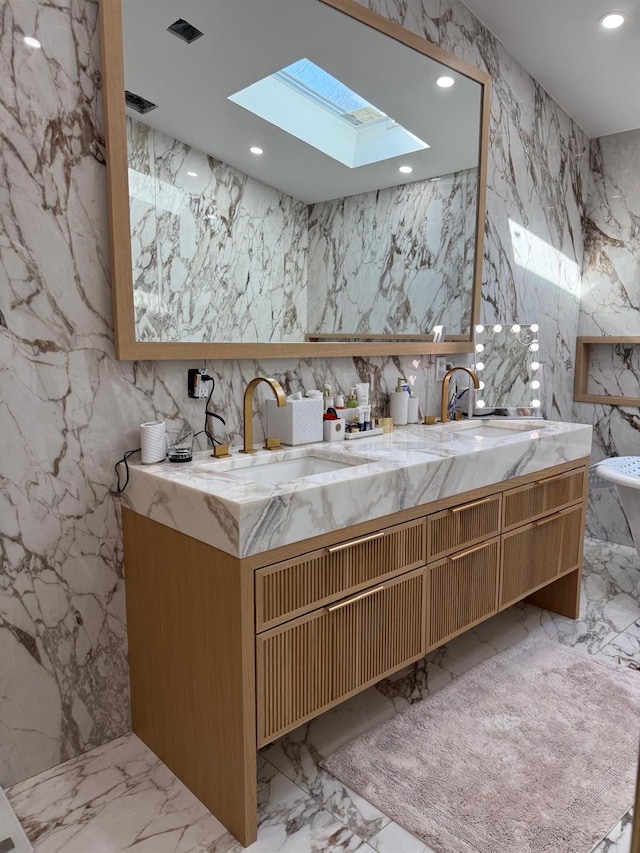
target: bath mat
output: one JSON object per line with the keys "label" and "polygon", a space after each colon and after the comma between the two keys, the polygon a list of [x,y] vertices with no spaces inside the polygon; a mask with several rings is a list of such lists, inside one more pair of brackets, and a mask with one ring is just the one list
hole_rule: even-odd
{"label": "bath mat", "polygon": [[32,847],[20,825],[2,789],[0,787],[0,853],[32,853]]}
{"label": "bath mat", "polygon": [[347,744],[321,763],[324,768],[440,853],[588,853],[631,806],[634,796],[640,722],[640,675],[563,646],[532,637],[484,662],[426,699]]}

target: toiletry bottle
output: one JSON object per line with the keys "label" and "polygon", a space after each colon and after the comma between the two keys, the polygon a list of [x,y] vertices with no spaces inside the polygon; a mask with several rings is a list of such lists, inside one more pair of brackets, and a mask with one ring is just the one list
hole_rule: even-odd
{"label": "toiletry bottle", "polygon": [[344,395],[340,394],[336,394],[335,399],[335,408],[338,409],[344,409],[345,407],[345,402]]}
{"label": "toiletry bottle", "polygon": [[331,390],[331,386],[329,384],[325,384],[324,387],[323,398],[324,396],[324,412],[329,408],[334,406],[334,402]]}
{"label": "toiletry bottle", "polygon": [[408,421],[409,395],[403,385],[404,380],[400,377],[395,391],[390,394],[390,414],[393,420],[394,426],[399,425],[406,425]]}
{"label": "toiletry bottle", "polygon": [[408,403],[408,423],[419,423],[419,401],[418,397],[412,394],[409,398]]}
{"label": "toiletry bottle", "polygon": [[348,399],[345,404],[345,408],[354,408],[358,407],[357,396],[355,387],[353,387],[350,394]]}

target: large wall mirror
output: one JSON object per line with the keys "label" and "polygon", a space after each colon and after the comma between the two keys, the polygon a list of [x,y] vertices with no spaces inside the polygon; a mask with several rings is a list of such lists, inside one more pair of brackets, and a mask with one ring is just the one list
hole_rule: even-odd
{"label": "large wall mirror", "polygon": [[[147,359],[469,352],[479,312],[490,77],[350,0],[101,0],[109,205],[117,355],[124,359]],[[434,326],[445,326],[446,342],[434,342]]]}

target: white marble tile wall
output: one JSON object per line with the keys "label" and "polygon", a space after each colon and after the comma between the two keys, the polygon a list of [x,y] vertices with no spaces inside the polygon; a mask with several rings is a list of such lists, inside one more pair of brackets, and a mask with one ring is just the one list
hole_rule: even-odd
{"label": "white marble tile wall", "polygon": [[[591,140],[590,171],[587,208],[584,226],[585,246],[579,329],[581,335],[639,335],[638,313],[640,308],[640,236],[637,223],[640,216],[640,129]],[[622,407],[599,404],[576,404],[577,420],[594,423],[594,460],[612,456],[636,455],[640,454],[640,419],[637,406]],[[596,393],[640,395],[640,348],[597,346],[592,348],[589,389]],[[588,529],[591,535],[623,544],[633,543],[615,488],[594,479],[589,495]]]}
{"label": "white marble tile wall", "polygon": [[428,334],[436,324],[444,324],[449,334],[466,334],[471,327],[470,300],[473,284],[473,263],[475,244],[475,214],[477,202],[477,168],[441,176],[438,181],[426,180],[315,204],[309,213],[309,280],[314,286],[309,290],[309,331],[331,333],[336,331]]}
{"label": "white marble tile wall", "polygon": [[307,329],[307,205],[244,174],[182,142],[128,117],[127,125],[132,223],[132,247],[137,339],[148,341],[258,341],[301,342]]}
{"label": "white marble tile wall", "polygon": [[[2,126],[0,212],[0,562],[0,785],[6,786],[129,730],[121,542],[113,465],[124,449],[137,446],[137,424],[157,416],[168,419],[184,417],[198,426],[202,405],[186,400],[185,363],[119,363],[114,360],[108,256],[97,1],[4,0],[0,33],[0,113]],[[548,417],[571,419],[573,341],[577,330],[577,285],[572,271],[582,255],[580,227],[586,170],[583,133],[456,0],[380,0],[380,10],[463,57],[490,70],[494,78],[485,247],[485,317],[540,322],[545,352],[550,352],[544,402]],[[288,389],[331,381],[345,388],[368,377],[379,401],[401,373],[414,375],[423,400],[429,385],[432,407],[436,399],[432,369],[409,358],[209,363],[218,381],[212,405],[228,419],[227,435],[239,436],[241,394],[246,381],[257,374],[279,376]],[[550,247],[545,253],[531,250],[531,260],[542,253],[546,266],[537,272],[516,261],[510,219]],[[25,47],[23,35],[36,35],[43,45],[40,51]]]}

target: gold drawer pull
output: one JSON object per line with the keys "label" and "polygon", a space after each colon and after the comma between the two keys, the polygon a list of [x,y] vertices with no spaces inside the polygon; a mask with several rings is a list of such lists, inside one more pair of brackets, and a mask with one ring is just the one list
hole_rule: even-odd
{"label": "gold drawer pull", "polygon": [[542,526],[556,520],[561,517],[562,513],[558,513],[544,519],[535,522],[535,526],[538,527]]}
{"label": "gold drawer pull", "polygon": [[344,543],[327,547],[326,549],[329,553],[333,553],[382,537],[386,534],[384,531],[366,536]]}
{"label": "gold drawer pull", "polygon": [[468,509],[485,504],[494,500],[496,497],[492,496],[469,503],[451,508],[450,512],[455,514]]}
{"label": "gold drawer pull", "polygon": [[466,550],[457,554],[453,555],[449,557],[450,561],[456,561],[463,558],[484,548],[487,546],[487,543],[482,543],[482,544]]}
{"label": "gold drawer pull", "polygon": [[569,507],[550,516],[535,522],[535,526],[541,526],[550,522],[558,519],[574,511],[576,507]]}
{"label": "gold drawer pull", "polygon": [[333,605],[325,607],[329,613],[336,611],[368,597],[385,589],[384,585],[380,585],[357,595]]}
{"label": "gold drawer pull", "polygon": [[572,472],[565,472],[546,478],[536,481],[536,485],[542,485],[556,481],[560,479],[569,477]]}

